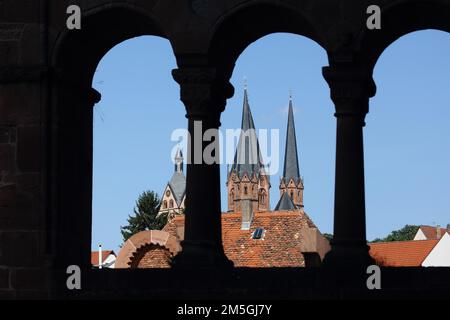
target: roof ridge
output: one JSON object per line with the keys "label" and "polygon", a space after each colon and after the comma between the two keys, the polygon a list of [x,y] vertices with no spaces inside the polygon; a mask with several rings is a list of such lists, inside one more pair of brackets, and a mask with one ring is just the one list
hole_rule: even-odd
{"label": "roof ridge", "polygon": [[438,242],[441,240],[439,239],[420,239],[418,240],[408,240],[400,241],[402,240],[392,241],[374,242],[369,242],[369,245],[385,244],[398,243],[407,243],[405,242],[412,243],[429,242]]}

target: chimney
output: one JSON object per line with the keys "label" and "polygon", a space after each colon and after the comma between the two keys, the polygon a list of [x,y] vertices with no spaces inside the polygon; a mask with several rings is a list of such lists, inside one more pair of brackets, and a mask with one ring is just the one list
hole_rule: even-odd
{"label": "chimney", "polygon": [[441,238],[441,229],[440,225],[437,225],[436,228],[436,238],[439,239]]}
{"label": "chimney", "polygon": [[249,230],[250,228],[253,217],[253,205],[251,200],[249,199],[248,199],[241,200],[242,215],[242,219],[241,230]]}
{"label": "chimney", "polygon": [[102,259],[103,261],[102,256],[102,246],[103,245],[99,244],[99,256],[98,254],[99,260],[99,269],[102,269]]}

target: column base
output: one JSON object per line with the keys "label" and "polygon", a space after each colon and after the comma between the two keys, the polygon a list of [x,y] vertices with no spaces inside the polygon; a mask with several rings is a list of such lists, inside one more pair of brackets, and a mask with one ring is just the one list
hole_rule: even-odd
{"label": "column base", "polygon": [[182,269],[202,268],[207,269],[213,268],[232,269],[234,266],[233,262],[227,258],[221,246],[217,246],[216,244],[211,242],[189,241],[181,241],[182,251],[173,258],[172,265],[173,268]]}
{"label": "column base", "polygon": [[331,241],[331,245],[332,249],[325,256],[322,265],[324,268],[347,269],[359,269],[366,268],[370,265],[374,265],[375,261],[369,254],[369,246],[364,242],[353,242]]}

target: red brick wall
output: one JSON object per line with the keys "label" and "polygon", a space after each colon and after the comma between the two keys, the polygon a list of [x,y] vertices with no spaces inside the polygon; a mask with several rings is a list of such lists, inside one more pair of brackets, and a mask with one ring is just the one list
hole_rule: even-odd
{"label": "red brick wall", "polygon": [[131,268],[170,268],[170,263],[172,256],[168,249],[157,245],[148,245],[140,248],[134,256],[131,262]]}

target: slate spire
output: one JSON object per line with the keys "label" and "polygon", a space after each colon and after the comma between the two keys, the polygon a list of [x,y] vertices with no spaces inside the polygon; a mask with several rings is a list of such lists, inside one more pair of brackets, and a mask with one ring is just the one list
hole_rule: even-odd
{"label": "slate spire", "polygon": [[274,211],[283,211],[294,210],[297,208],[288,194],[287,192],[284,192],[280,198],[280,199],[275,207]]}
{"label": "slate spire", "polygon": [[235,171],[238,176],[241,177],[246,173],[251,178],[255,174],[259,177],[260,171],[263,167],[263,163],[258,140],[253,119],[248,100],[247,88],[245,85],[241,127],[241,131],[231,171]]}
{"label": "slate spire", "polygon": [[172,191],[178,206],[180,206],[186,190],[186,179],[183,173],[183,156],[182,149],[178,148],[174,157],[175,163],[175,169],[173,174],[169,182],[169,185]]}
{"label": "slate spire", "polygon": [[285,156],[284,163],[283,178],[287,184],[292,178],[296,183],[301,179],[300,174],[298,157],[296,137],[294,119],[292,101],[292,97],[290,94],[289,103],[288,119],[286,137]]}

